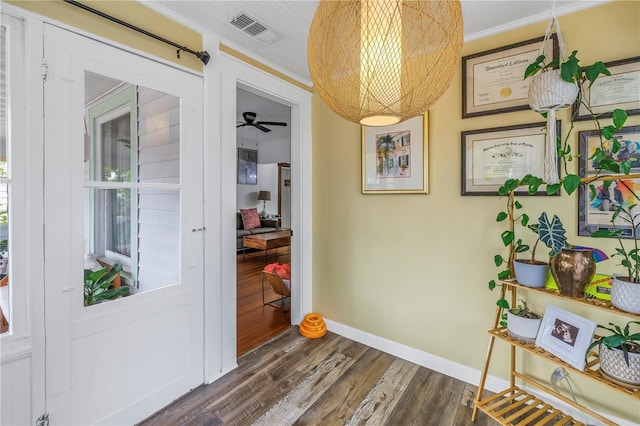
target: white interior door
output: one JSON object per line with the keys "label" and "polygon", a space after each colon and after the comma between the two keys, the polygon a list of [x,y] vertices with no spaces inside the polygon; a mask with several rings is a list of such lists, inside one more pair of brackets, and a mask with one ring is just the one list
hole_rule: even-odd
{"label": "white interior door", "polygon": [[[45,201],[46,406],[52,424],[133,424],[203,382],[203,324],[202,111],[202,78],[51,25],[45,25],[44,37],[47,72],[45,86]],[[96,259],[104,265],[123,265],[119,280],[129,295],[111,300],[98,290],[88,293],[83,281],[84,268],[100,269]]]}

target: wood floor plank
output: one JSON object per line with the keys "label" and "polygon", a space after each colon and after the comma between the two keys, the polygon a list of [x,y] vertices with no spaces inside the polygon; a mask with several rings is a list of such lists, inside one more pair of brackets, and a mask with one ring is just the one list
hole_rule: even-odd
{"label": "wood floor plank", "polygon": [[412,425],[416,419],[421,419],[418,424],[422,424],[424,419],[428,412],[429,408],[428,396],[432,388],[434,381],[434,377],[440,373],[425,368],[421,368],[416,373],[404,391],[397,405],[388,418],[388,424],[399,425]]}
{"label": "wood floor plank", "polygon": [[371,389],[393,362],[393,356],[369,347],[367,350],[334,385],[325,391],[321,398],[314,403],[302,416],[296,420],[295,425],[340,425],[344,424]]}
{"label": "wood floor plank", "polygon": [[395,407],[405,389],[408,385],[418,369],[417,365],[398,358],[391,365],[347,421],[345,425],[359,425],[363,424],[380,425],[386,424],[386,420]]}
{"label": "wood floor plank", "polygon": [[457,408],[462,398],[465,383],[442,374],[436,374],[429,392],[426,397],[425,401],[428,401],[426,409],[423,412],[427,421],[422,424],[437,426],[453,424]]}
{"label": "wood floor plank", "polygon": [[329,357],[313,368],[305,378],[290,392],[254,423],[257,426],[269,426],[277,424],[291,424],[316,402],[328,388],[332,386],[368,348],[361,344],[350,345],[353,351],[346,350],[333,352]]}

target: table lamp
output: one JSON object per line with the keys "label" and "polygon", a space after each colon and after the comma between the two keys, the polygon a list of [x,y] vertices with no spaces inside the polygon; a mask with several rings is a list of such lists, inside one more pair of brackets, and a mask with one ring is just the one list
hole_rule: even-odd
{"label": "table lamp", "polygon": [[266,201],[270,201],[271,200],[271,196],[270,191],[259,191],[258,200],[262,200],[263,202],[263,209],[259,216],[262,218],[266,218],[267,215],[266,210]]}

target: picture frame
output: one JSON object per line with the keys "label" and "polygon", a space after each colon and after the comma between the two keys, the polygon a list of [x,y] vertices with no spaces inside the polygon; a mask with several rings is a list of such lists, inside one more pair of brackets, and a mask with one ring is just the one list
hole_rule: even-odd
{"label": "picture frame", "polygon": [[242,184],[257,185],[257,163],[258,151],[244,148],[238,148],[237,161],[237,183]]}
{"label": "picture frame", "polygon": [[[638,56],[605,63],[612,76],[600,75],[592,85],[587,84],[583,85],[582,97],[590,104],[593,114],[598,115],[599,119],[612,117],[612,110],[617,109],[625,109],[628,116],[640,114],[640,56]],[[576,102],[571,109],[576,121],[591,120],[591,114],[582,103]]]}
{"label": "picture frame", "polygon": [[361,190],[363,194],[429,194],[428,165],[428,111],[424,114],[393,125],[372,127],[368,126],[362,126],[362,186]]}
{"label": "picture frame", "polygon": [[[507,180],[514,178],[521,178],[528,174],[536,176],[544,176],[544,165],[546,141],[546,122],[541,122],[461,132],[462,156],[462,195],[481,196],[497,196],[499,187]],[[528,188],[524,187],[516,189],[517,194],[528,195]],[[546,185],[542,185],[536,195],[546,195]],[[556,123],[557,136],[561,136],[561,123],[558,119]]]}
{"label": "picture frame", "polygon": [[[531,80],[524,78],[526,68],[539,56],[541,45],[544,41],[544,36],[531,39],[462,57],[462,118],[466,118],[529,109],[528,100],[528,89]],[[557,35],[553,33],[550,38],[551,44],[547,43],[543,50],[547,58],[559,59]]]}
{"label": "picture frame", "polygon": [[[624,184],[612,183],[606,192],[603,191],[603,180],[596,179],[596,164],[589,159],[600,145],[599,130],[579,131],[579,144],[578,148],[579,160],[579,177],[584,178],[592,177],[595,179],[578,187],[578,236],[589,236],[594,232],[601,229],[612,231],[616,229],[621,230],[619,237],[624,238],[632,238],[632,230],[630,225],[619,218],[612,225],[611,220],[614,216],[614,212],[617,205],[629,206],[636,203],[629,189],[636,190],[640,187],[640,179],[631,177],[623,179]],[[640,173],[640,126],[630,126],[618,130],[614,137],[624,146],[616,155],[632,160],[631,173],[635,174]],[[605,150],[609,147],[612,141],[604,141]]]}
{"label": "picture frame", "polygon": [[565,310],[549,303],[546,308],[536,339],[536,345],[559,358],[576,369],[583,371],[586,365],[585,356],[587,350],[593,339],[597,325],[597,323]]}

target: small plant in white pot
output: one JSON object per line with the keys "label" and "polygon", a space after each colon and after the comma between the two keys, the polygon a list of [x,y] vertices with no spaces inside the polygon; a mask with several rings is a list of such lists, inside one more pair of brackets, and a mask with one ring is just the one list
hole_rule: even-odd
{"label": "small plant in white pot", "polygon": [[640,324],[640,321],[629,321],[623,328],[610,322],[610,327],[598,325],[598,327],[613,333],[608,336],[600,337],[594,340],[586,351],[585,357],[587,357],[590,350],[596,346],[599,346],[599,360],[601,373],[622,384],[636,387],[640,385],[640,332],[631,334],[630,329],[631,324]]}
{"label": "small plant in white pot", "polygon": [[[613,237],[617,238],[619,246],[611,257],[619,256],[621,259],[620,265],[626,269],[625,276],[620,276],[614,275],[611,293],[611,301],[614,306],[624,311],[633,313],[640,314],[640,250],[638,240],[640,232],[640,205],[634,204],[626,207],[622,205],[618,206],[613,215],[611,221],[614,230],[610,231],[606,229],[599,230],[591,234],[592,237]],[[619,219],[629,225],[632,239],[623,241],[620,235],[623,231],[620,229],[616,229],[616,220]]]}
{"label": "small plant in white pot", "polygon": [[529,309],[526,301],[520,299],[520,303],[515,307],[506,310],[508,311],[502,315],[502,320],[499,324],[507,327],[508,334],[515,338],[528,342],[535,342],[536,337],[543,317]]}

